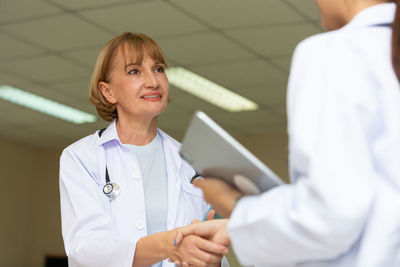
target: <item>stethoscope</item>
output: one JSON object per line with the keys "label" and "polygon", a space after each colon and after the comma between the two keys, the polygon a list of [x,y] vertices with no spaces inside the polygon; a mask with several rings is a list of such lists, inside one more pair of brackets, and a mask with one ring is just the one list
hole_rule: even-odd
{"label": "stethoscope", "polygon": [[106,173],[105,177],[106,183],[103,188],[103,193],[107,196],[112,200],[115,200],[120,194],[120,187],[117,183],[113,182],[111,182],[109,176],[107,168],[107,165],[106,168]]}
{"label": "stethoscope", "polygon": [[[107,167],[106,165],[105,178],[106,183],[103,187],[103,193],[111,200],[115,200],[120,194],[120,187],[117,183],[113,182],[111,182],[109,176]],[[190,178],[190,183],[194,183],[192,182],[197,178],[201,176],[197,171],[191,179]],[[106,128],[102,128],[98,133],[98,134],[100,138],[102,134]]]}
{"label": "stethoscope", "polygon": [[[120,187],[117,183],[113,182],[111,182],[109,176],[107,167],[106,165],[105,178],[105,184],[103,187],[103,193],[111,200],[115,200],[120,194]],[[106,128],[102,128],[98,133],[99,137],[99,139]]]}

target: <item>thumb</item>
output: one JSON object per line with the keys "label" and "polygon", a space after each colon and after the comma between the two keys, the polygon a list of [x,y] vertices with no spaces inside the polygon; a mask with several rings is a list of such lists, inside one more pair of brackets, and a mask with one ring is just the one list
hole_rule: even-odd
{"label": "thumb", "polygon": [[202,188],[201,187],[203,180],[204,179],[195,179],[192,184],[196,187]]}
{"label": "thumb", "polygon": [[182,240],[183,240],[184,236],[182,232],[178,231],[175,239],[174,244],[176,246],[178,246]]}

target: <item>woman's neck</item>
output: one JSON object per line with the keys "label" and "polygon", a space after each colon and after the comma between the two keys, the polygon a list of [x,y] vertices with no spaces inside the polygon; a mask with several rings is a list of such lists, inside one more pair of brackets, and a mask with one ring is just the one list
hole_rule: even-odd
{"label": "woman's neck", "polygon": [[117,131],[121,142],[124,144],[131,144],[141,146],[145,145],[149,143],[153,140],[156,135],[157,129],[157,117],[150,119],[130,119],[118,118],[116,124]]}
{"label": "woman's neck", "polygon": [[347,23],[351,21],[358,13],[365,9],[378,4],[388,3],[393,2],[390,0],[361,0],[357,1],[351,2],[348,7],[347,19]]}

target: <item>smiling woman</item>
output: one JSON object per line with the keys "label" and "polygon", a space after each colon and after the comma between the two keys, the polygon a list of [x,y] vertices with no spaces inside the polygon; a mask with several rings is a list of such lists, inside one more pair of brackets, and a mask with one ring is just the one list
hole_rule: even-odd
{"label": "smiling woman", "polygon": [[[122,105],[114,98],[119,96],[128,90],[133,87],[139,87],[143,84],[148,90],[158,94],[164,93],[163,102],[164,108],[160,113],[165,110],[168,96],[169,86],[164,70],[167,65],[161,49],[156,42],[143,34],[134,34],[127,32],[115,38],[107,43],[99,54],[94,70],[90,85],[90,100],[96,107],[100,117],[108,121],[118,118],[118,106]],[[114,88],[121,88],[118,91]],[[145,92],[135,92],[138,93],[147,93]],[[132,102],[129,106],[134,105]],[[136,88],[136,91],[141,90]],[[160,75],[153,75],[156,73]]]}
{"label": "smiling woman", "polygon": [[173,246],[178,227],[189,224],[193,220],[200,220],[206,216],[210,206],[203,200],[202,192],[191,185],[190,181],[195,171],[181,159],[178,153],[180,144],[157,127],[157,117],[166,110],[169,90],[168,80],[165,73],[166,63],[161,49],[156,42],[145,35],[126,32],[109,41],[100,52],[94,70],[90,85],[90,99],[103,119],[111,122],[108,128],[81,139],[64,150],[60,162],[60,189],[63,239],[70,266],[147,266],[153,264],[157,266],[173,266],[173,262],[184,262],[193,265],[220,265],[223,254],[228,252],[225,247],[194,235],[186,237],[179,245]]}

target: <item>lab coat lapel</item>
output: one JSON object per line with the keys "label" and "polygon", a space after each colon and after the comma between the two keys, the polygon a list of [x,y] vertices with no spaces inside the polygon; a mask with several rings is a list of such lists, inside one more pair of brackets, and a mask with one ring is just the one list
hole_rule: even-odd
{"label": "lab coat lapel", "polygon": [[181,180],[180,175],[180,171],[182,164],[182,159],[179,157],[177,145],[173,144],[167,135],[161,131],[159,131],[162,137],[163,141],[163,145],[166,165],[168,181],[168,207],[167,230],[175,228],[177,213],[178,202],[180,197]]}

